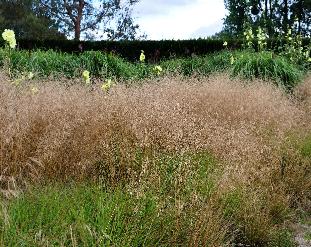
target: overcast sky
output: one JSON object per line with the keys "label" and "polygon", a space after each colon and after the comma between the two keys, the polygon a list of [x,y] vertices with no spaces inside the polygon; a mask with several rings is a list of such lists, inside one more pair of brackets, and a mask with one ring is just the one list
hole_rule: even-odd
{"label": "overcast sky", "polygon": [[134,14],[136,17],[136,21],[140,26],[141,30],[147,34],[147,39],[155,40],[168,39],[184,39],[206,37],[220,31],[222,28],[223,19],[225,16],[224,0],[142,0],[134,7]]}

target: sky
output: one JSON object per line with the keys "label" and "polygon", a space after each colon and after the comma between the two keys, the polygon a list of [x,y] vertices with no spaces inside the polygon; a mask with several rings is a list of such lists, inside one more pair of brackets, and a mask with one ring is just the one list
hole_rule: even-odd
{"label": "sky", "polygon": [[136,18],[136,22],[139,24],[141,31],[147,34],[147,39],[153,40],[172,39],[178,40],[179,39],[204,38],[214,34],[222,29],[223,18],[225,17],[226,11],[224,7],[224,0],[141,0],[136,5],[133,13]]}

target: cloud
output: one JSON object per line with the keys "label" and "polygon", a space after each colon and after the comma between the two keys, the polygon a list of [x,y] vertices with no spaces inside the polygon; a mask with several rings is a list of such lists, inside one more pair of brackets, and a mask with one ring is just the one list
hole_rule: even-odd
{"label": "cloud", "polygon": [[165,15],[169,13],[172,9],[187,6],[185,5],[190,5],[197,2],[197,0],[156,0],[158,1],[150,0],[142,0],[135,6],[135,11],[140,15],[148,16],[149,15],[153,16],[156,15]]}
{"label": "cloud", "polygon": [[222,20],[216,22],[211,25],[199,27],[196,31],[194,31],[191,35],[192,38],[205,38],[214,35],[216,33],[221,31],[222,30],[223,22],[224,21],[220,21]]}
{"label": "cloud", "polygon": [[214,31],[216,32],[220,31],[217,25],[221,25],[223,19],[225,16],[224,0],[183,0],[179,1],[175,0],[167,1],[161,0],[157,1],[141,0],[141,5],[134,11],[141,11],[136,15],[138,16],[137,21],[140,26],[142,31],[148,35],[148,39],[156,40],[167,39],[184,39],[195,38],[203,36],[212,35]]}

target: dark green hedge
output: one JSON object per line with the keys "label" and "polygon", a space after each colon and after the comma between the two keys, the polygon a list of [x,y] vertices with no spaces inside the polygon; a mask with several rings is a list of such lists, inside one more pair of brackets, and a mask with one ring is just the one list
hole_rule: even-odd
{"label": "dark green hedge", "polygon": [[[167,58],[189,56],[193,54],[198,55],[203,55],[219,51],[223,49],[223,40],[207,39],[200,39],[196,40],[187,40],[177,41],[173,40],[161,41],[76,41],[68,40],[64,41],[56,40],[18,40],[18,47],[21,49],[31,50],[36,49],[47,50],[51,49],[63,52],[74,53],[80,53],[79,45],[82,43],[83,51],[98,51],[113,52],[126,59],[132,61],[138,60],[141,50],[144,50],[147,60],[152,62]],[[232,48],[237,48],[241,46],[240,41],[230,42]]]}
{"label": "dark green hedge", "polygon": [[[146,57],[149,62],[157,62],[162,59],[177,57],[188,57],[194,54],[197,55],[204,55],[216,52],[224,49],[223,44],[224,40],[212,39],[198,39],[196,40],[177,40],[149,41],[83,41],[61,40],[18,40],[18,45],[20,49],[31,50],[37,49],[46,50],[52,49],[58,51],[70,53],[77,53],[81,52],[79,46],[82,45],[82,51],[88,51],[92,50],[97,51],[112,52],[130,61],[137,61],[141,50],[145,50]],[[285,40],[270,39],[268,42],[268,48],[277,51],[285,42]],[[236,39],[231,40],[227,40],[229,49],[238,49],[242,47],[244,41]],[[303,39],[303,45],[310,45],[310,39]],[[0,41],[0,46],[4,45],[3,40]]]}

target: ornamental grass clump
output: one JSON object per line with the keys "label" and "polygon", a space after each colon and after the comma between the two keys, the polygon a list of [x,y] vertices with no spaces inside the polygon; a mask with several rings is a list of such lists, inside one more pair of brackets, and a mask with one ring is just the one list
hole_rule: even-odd
{"label": "ornamental grass clump", "polygon": [[290,91],[301,81],[303,77],[303,73],[298,66],[292,63],[287,59],[285,57],[276,55],[271,52],[261,52],[254,55],[254,53],[244,51],[246,52],[237,53],[235,54],[236,58],[231,57],[232,75],[241,77],[247,80],[258,78],[260,79],[273,81],[275,84],[288,91]]}
{"label": "ornamental grass clump", "polygon": [[[191,85],[180,79],[162,79],[161,85],[152,83],[137,87],[127,88],[119,84],[111,88],[111,93],[103,95],[100,88],[90,91],[80,85],[67,87],[54,83],[46,83],[32,98],[28,88],[21,87],[18,90],[6,83],[1,83],[0,97],[1,111],[0,126],[1,140],[1,173],[17,176],[21,174],[25,177],[31,164],[38,168],[37,175],[42,178],[65,179],[72,177],[81,179],[92,175],[96,176],[96,164],[99,162],[114,169],[116,174],[118,169],[125,170],[114,179],[119,179],[130,171],[134,172],[131,163],[137,150],[146,150],[176,152],[208,150],[225,160],[241,165],[249,162],[259,164],[263,157],[270,157],[269,152],[278,148],[270,146],[270,139],[279,143],[287,132],[298,123],[300,112],[282,92],[270,85],[254,82],[249,85],[238,81],[233,82],[223,75],[198,82],[192,79]],[[267,128],[270,134],[266,135]]]}
{"label": "ornamental grass clump", "polygon": [[[148,238],[152,235],[152,243],[161,243],[169,245],[188,243],[193,246],[255,245],[260,246],[282,246],[278,240],[282,229],[290,218],[293,208],[305,206],[311,190],[311,173],[310,169],[311,151],[305,134],[310,131],[309,110],[309,78],[300,90],[295,91],[295,99],[271,83],[257,80],[248,83],[225,75],[219,75],[206,78],[163,77],[138,86],[117,84],[104,94],[99,86],[94,86],[92,90],[80,84],[69,86],[65,83],[47,82],[33,95],[27,86],[15,87],[8,83],[0,83],[0,179],[7,178],[19,185],[32,183],[47,184],[51,182],[100,182],[100,193],[113,193],[118,191],[111,188],[121,188],[125,199],[121,209],[112,204],[110,213],[103,214],[113,220],[113,224],[121,218],[113,217],[121,212],[126,226],[122,231],[133,230],[140,231],[140,235]],[[97,206],[92,211],[75,209],[65,221],[65,226],[71,227],[74,218],[84,232],[88,232],[80,221],[85,213],[95,216],[95,222],[94,232],[101,227],[97,222],[105,217],[97,217]],[[2,224],[5,234],[14,233],[16,224]],[[44,234],[46,223],[39,215],[35,220]],[[98,202],[87,198],[86,201],[102,206],[109,205],[110,199]],[[25,237],[37,236],[26,227]],[[90,234],[90,238],[102,237],[101,230],[94,234]],[[36,208],[38,200],[34,200],[34,215],[38,215]],[[77,239],[85,240],[84,235],[76,234]],[[49,205],[41,207],[45,214]],[[1,181],[2,188],[9,184]],[[63,234],[60,240],[66,238],[68,234]],[[1,82],[6,82],[7,78],[1,78]],[[94,223],[87,221],[88,227]],[[78,230],[73,227],[73,235]],[[72,207],[71,199],[68,205]],[[6,227],[12,227],[10,232]]]}

